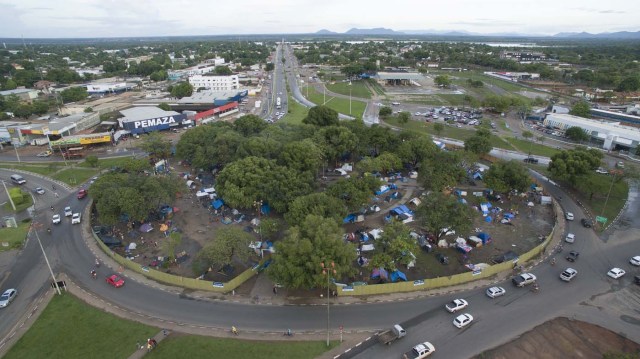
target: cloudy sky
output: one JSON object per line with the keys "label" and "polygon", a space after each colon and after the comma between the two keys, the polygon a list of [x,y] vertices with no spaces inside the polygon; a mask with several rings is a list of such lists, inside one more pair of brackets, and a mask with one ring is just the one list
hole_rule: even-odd
{"label": "cloudy sky", "polygon": [[513,33],[550,35],[560,32],[586,32],[640,31],[640,1],[620,0],[599,1],[591,0],[448,0],[444,1],[422,0],[252,0],[235,1],[189,0],[0,0],[0,37],[50,38],[59,37],[110,37],[247,34],[300,33],[316,32],[321,29],[342,32],[354,27],[361,28],[384,27],[396,30],[460,30],[482,33],[508,32]]}

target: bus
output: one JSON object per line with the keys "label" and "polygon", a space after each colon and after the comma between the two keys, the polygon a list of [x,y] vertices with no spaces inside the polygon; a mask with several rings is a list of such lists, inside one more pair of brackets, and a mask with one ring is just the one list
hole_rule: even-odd
{"label": "bus", "polygon": [[84,148],[82,147],[72,147],[74,148],[69,148],[65,150],[61,150],[62,155],[68,159],[73,158],[79,158],[83,157],[83,152]]}
{"label": "bus", "polygon": [[281,109],[281,98],[279,97],[277,97],[276,106],[277,109]]}

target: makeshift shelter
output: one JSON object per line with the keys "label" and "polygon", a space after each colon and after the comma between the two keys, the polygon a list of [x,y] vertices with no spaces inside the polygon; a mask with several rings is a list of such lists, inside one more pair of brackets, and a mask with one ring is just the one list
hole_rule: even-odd
{"label": "makeshift shelter", "polygon": [[140,231],[146,233],[151,232],[153,229],[152,225],[149,223],[145,223],[140,226]]}
{"label": "makeshift shelter", "polygon": [[391,188],[387,185],[382,185],[375,193],[376,195],[380,195],[385,193],[389,191]]}
{"label": "makeshift shelter", "polygon": [[366,245],[362,245],[360,249],[363,252],[371,251],[375,250],[375,248],[373,244],[364,244]]}
{"label": "makeshift shelter", "polygon": [[369,232],[369,233],[373,238],[374,239],[378,239],[380,238],[383,231],[382,229],[374,229]]}
{"label": "makeshift shelter", "polygon": [[396,282],[400,280],[405,281],[407,281],[407,279],[406,275],[398,270],[396,270],[391,273],[391,277],[390,278],[392,282]]}
{"label": "makeshift shelter", "polygon": [[414,206],[419,206],[421,204],[421,200],[417,197],[412,198],[409,202],[409,204],[416,205]]}
{"label": "makeshift shelter", "polygon": [[541,196],[540,199],[540,204],[547,205],[552,203],[552,197],[550,196]]}
{"label": "makeshift shelter", "polygon": [[373,270],[370,279],[376,279],[380,278],[381,279],[388,279],[389,275],[387,271],[383,268],[376,268],[374,269]]}
{"label": "makeshift shelter", "polygon": [[262,215],[269,215],[271,210],[271,209],[269,205],[265,203],[266,204],[262,204],[260,211]]}
{"label": "makeshift shelter", "polygon": [[128,245],[127,250],[129,251],[136,250],[137,246],[138,245],[134,242],[132,242]]}
{"label": "makeshift shelter", "polygon": [[491,216],[486,216],[485,218],[485,222],[490,223],[491,223],[493,219],[492,218]]}
{"label": "makeshift shelter", "polygon": [[491,236],[488,234],[483,232],[479,232],[477,236],[478,237],[482,240],[483,245],[490,243],[492,240]]}
{"label": "makeshift shelter", "polygon": [[478,171],[478,172],[473,173],[472,178],[475,180],[483,180],[483,176],[481,172]]}
{"label": "makeshift shelter", "polygon": [[224,205],[224,201],[221,199],[216,199],[216,200],[211,202],[211,206],[215,209],[219,209]]}
{"label": "makeshift shelter", "polygon": [[468,254],[474,248],[464,243],[457,243],[456,246],[456,250],[464,254]]}

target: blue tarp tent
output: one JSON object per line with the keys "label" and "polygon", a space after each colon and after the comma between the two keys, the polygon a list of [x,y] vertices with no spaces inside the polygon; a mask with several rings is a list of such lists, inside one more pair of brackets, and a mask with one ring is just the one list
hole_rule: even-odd
{"label": "blue tarp tent", "polygon": [[387,185],[382,185],[375,193],[376,195],[380,195],[385,193],[389,191],[390,189],[391,188]]}
{"label": "blue tarp tent", "polygon": [[477,235],[478,239],[479,237],[482,241],[483,245],[487,243],[491,242],[491,237],[489,234],[482,232]]}
{"label": "blue tarp tent", "polygon": [[406,275],[398,270],[395,270],[395,271],[391,273],[391,280],[392,282],[396,282],[399,280],[407,281]]}
{"label": "blue tarp tent", "polygon": [[515,215],[511,213],[508,213],[504,214],[504,217],[508,219],[512,219],[515,218]]}
{"label": "blue tarp tent", "polygon": [[485,222],[489,223],[492,222],[492,217],[490,216],[486,216],[485,218]]}
{"label": "blue tarp tent", "polygon": [[382,279],[388,279],[388,273],[385,269],[381,268],[374,268],[371,275],[371,279],[381,278]]}
{"label": "blue tarp tent", "polygon": [[350,214],[343,219],[343,224],[352,223],[354,223],[356,219],[356,214]]}
{"label": "blue tarp tent", "polygon": [[216,199],[216,200],[211,202],[211,206],[216,210],[221,208],[224,204],[223,200],[221,199]]}
{"label": "blue tarp tent", "polygon": [[475,179],[482,180],[483,178],[482,173],[480,172],[475,172],[473,175],[473,179]]}
{"label": "blue tarp tent", "polygon": [[261,207],[261,214],[266,215],[268,215],[270,212],[270,206],[267,204],[263,204]]}

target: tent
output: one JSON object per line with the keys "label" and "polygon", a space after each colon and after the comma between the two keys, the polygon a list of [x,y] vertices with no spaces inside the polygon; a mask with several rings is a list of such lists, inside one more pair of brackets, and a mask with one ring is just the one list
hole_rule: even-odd
{"label": "tent", "polygon": [[373,244],[364,244],[366,245],[362,245],[361,250],[363,252],[371,251],[375,250],[375,248]]}
{"label": "tent", "polygon": [[375,193],[376,195],[380,195],[385,193],[389,191],[390,189],[391,188],[387,185],[382,185]]}
{"label": "tent", "polygon": [[397,282],[398,280],[407,281],[407,279],[406,275],[398,270],[396,270],[391,273],[391,278],[390,278],[392,282]]}
{"label": "tent", "polygon": [[266,203],[262,205],[260,210],[262,215],[269,215],[271,210],[270,206]]}
{"label": "tent", "polygon": [[491,242],[492,240],[491,236],[488,234],[483,232],[479,232],[477,236],[478,237],[481,239],[483,244],[486,244]]}
{"label": "tent", "polygon": [[145,223],[140,226],[140,231],[146,233],[151,232],[153,229],[152,225],[149,223]]}
{"label": "tent", "polygon": [[128,247],[127,249],[128,251],[135,250],[137,248],[137,244],[135,242],[131,242]]}
{"label": "tent", "polygon": [[490,223],[492,222],[492,217],[490,216],[486,216],[485,218],[485,222]]}
{"label": "tent", "polygon": [[216,210],[221,208],[224,204],[223,200],[221,199],[216,199],[216,200],[211,202],[211,206]]}
{"label": "tent", "polygon": [[483,177],[481,172],[475,172],[473,175],[473,179],[476,180],[483,180]]}
{"label": "tent", "polygon": [[374,268],[371,275],[371,279],[381,278],[382,279],[388,279],[388,272],[383,268]]}

